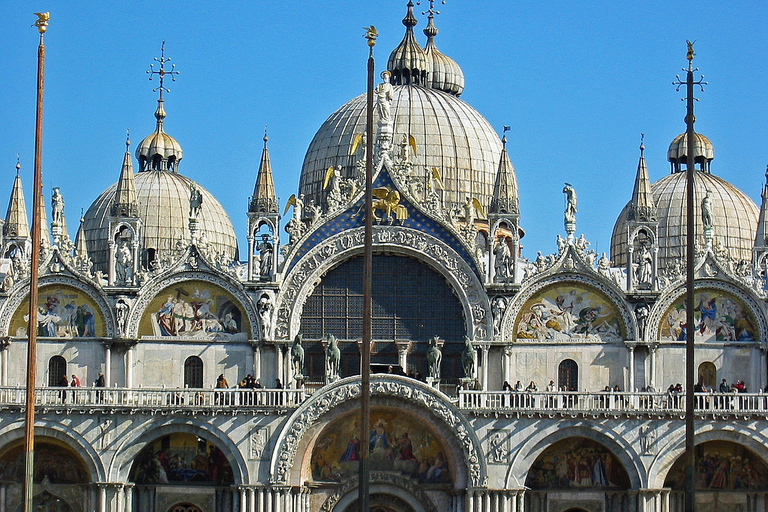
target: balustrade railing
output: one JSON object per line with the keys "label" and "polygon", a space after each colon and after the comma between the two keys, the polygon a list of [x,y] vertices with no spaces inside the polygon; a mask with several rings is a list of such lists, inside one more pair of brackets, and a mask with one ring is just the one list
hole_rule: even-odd
{"label": "balustrade railing", "polygon": [[[214,409],[237,407],[242,408],[294,408],[304,401],[307,395],[304,389],[238,389],[142,388],[135,389],[117,388],[38,388],[35,393],[36,406],[101,407],[132,408],[165,408],[170,409],[191,408]],[[22,387],[0,387],[0,406],[24,406],[26,402],[26,390]]]}
{"label": "balustrade railing", "polygon": [[[170,410],[199,409],[220,410],[224,409],[295,408],[310,396],[312,390],[300,389],[262,389],[118,388],[65,388],[48,387],[36,389],[36,406],[41,407],[148,409],[166,409]],[[451,400],[462,410],[484,412],[555,414],[588,414],[627,415],[640,413],[674,415],[682,415],[685,411],[685,396],[662,393],[617,392],[518,392],[459,390],[458,397]],[[768,416],[768,393],[703,393],[695,395],[695,410],[697,414],[724,414]],[[0,387],[0,407],[23,407],[26,403],[26,391],[24,387]]]}
{"label": "balustrade railing", "polygon": [[[484,411],[527,412],[545,413],[630,414],[641,412],[676,415],[685,413],[686,402],[684,394],[625,392],[516,392],[459,390],[457,404],[460,409]],[[721,414],[766,415],[768,411],[768,394],[737,393],[696,393],[694,408],[697,414]]]}

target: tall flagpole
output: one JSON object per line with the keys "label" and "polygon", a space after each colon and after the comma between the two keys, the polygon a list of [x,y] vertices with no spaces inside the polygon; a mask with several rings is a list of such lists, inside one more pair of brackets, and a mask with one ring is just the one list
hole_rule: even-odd
{"label": "tall flagpole", "polygon": [[686,259],[686,311],[685,390],[685,486],[685,499],[684,508],[685,512],[695,512],[695,399],[694,395],[695,373],[695,293],[695,247],[696,233],[694,188],[695,160],[694,150],[695,146],[694,86],[699,85],[703,91],[704,80],[703,74],[698,81],[694,80],[694,69],[692,63],[694,56],[693,42],[687,41],[688,49],[687,55],[688,65],[685,82],[681,81],[679,75],[673,84],[679,89],[682,85],[686,85],[686,100],[687,104],[686,117],[686,170],[687,174],[686,209],[687,218]]}
{"label": "tall flagpole", "polygon": [[361,351],[361,404],[359,477],[358,500],[360,512],[369,512],[370,504],[370,487],[369,483],[370,469],[369,451],[370,425],[370,353],[372,338],[372,221],[373,213],[372,209],[373,113],[373,98],[374,66],[373,49],[378,33],[372,24],[366,31],[365,37],[369,48],[369,56],[367,64],[366,156],[366,168],[364,238],[363,310],[363,331]]}
{"label": "tall flagpole", "polygon": [[36,121],[34,168],[32,244],[29,303],[28,344],[27,367],[25,424],[25,453],[24,512],[33,512],[34,448],[35,395],[37,318],[38,290],[38,275],[41,225],[40,212],[42,205],[42,135],[45,49],[44,44],[44,34],[47,29],[50,13],[36,13],[38,19],[35,23],[40,35],[38,50]]}

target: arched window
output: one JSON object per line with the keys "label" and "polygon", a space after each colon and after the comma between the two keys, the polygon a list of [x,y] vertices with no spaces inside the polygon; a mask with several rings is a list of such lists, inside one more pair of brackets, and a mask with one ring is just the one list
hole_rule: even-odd
{"label": "arched window", "polygon": [[54,356],[49,360],[48,369],[48,386],[57,386],[62,379],[62,376],[67,377],[67,363],[65,358],[61,356]]}
{"label": "arched window", "polygon": [[[463,374],[461,359],[466,331],[463,309],[460,301],[445,278],[432,268],[415,258],[381,254],[376,254],[373,259],[372,314],[372,326],[374,345],[371,356],[372,365],[385,367],[398,364],[397,341],[412,341],[407,357],[408,368],[402,368],[404,372],[413,371],[425,376],[428,372],[427,353],[427,341],[436,335],[445,341],[442,352],[441,377],[447,382],[456,383]],[[325,353],[320,340],[327,334],[332,334],[338,338],[341,351],[341,377],[359,373],[359,360],[357,340],[362,335],[363,275],[363,257],[353,257],[328,272],[307,299],[302,312],[300,331],[304,335],[306,364],[310,382],[322,380],[324,375]]]}
{"label": "arched window", "polygon": [[560,363],[558,371],[558,384],[561,389],[564,387],[569,391],[578,391],[578,366],[576,362],[570,359],[566,359]]}
{"label": "arched window", "polygon": [[190,388],[203,388],[203,362],[198,356],[191,356],[186,359],[184,366],[184,386]]}

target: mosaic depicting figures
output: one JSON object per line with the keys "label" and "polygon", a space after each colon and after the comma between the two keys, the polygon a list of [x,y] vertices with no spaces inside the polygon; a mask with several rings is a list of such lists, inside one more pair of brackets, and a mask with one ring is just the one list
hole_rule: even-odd
{"label": "mosaic depicting figures", "polygon": [[190,281],[168,287],[163,291],[149,304],[141,323],[140,334],[146,336],[195,338],[209,340],[246,340],[248,331],[244,323],[244,315],[235,304],[231,296],[219,288],[203,282]]}
{"label": "mosaic depicting figures", "polygon": [[213,444],[192,434],[176,433],[158,439],[146,446],[135,459],[131,473],[131,480],[140,484],[166,484],[195,482],[203,484],[228,485],[233,483],[233,474],[226,456]]}
{"label": "mosaic depicting figures", "polygon": [[[52,484],[66,484],[85,483],[89,481],[89,472],[79,455],[75,454],[71,448],[54,439],[48,438],[41,438],[36,441],[34,453],[34,481],[37,485],[45,479]],[[0,481],[22,483],[25,477],[25,463],[26,459],[23,440],[20,440],[5,451],[0,457]]]}
{"label": "mosaic depicting figures", "polygon": [[[742,301],[727,292],[711,289],[698,290],[694,300],[695,334],[697,341],[754,341],[757,337],[756,327],[757,323],[752,314]],[[687,334],[685,296],[683,295],[664,313],[659,330],[659,339],[668,340],[685,341]]]}
{"label": "mosaic depicting figures", "polygon": [[623,466],[613,453],[597,442],[584,438],[570,438],[559,441],[545,450],[537,459],[529,471],[525,486],[536,489],[577,488],[612,487],[625,489],[629,487],[629,478]]}
{"label": "mosaic depicting figures", "polygon": [[[374,409],[371,413],[371,430],[368,438],[371,467],[378,471],[391,471],[431,484],[448,483],[452,481],[445,449],[439,439],[429,430],[424,421],[402,412],[388,409]],[[347,415],[326,426],[316,441],[311,460],[312,478],[316,481],[329,481],[338,482],[347,477],[356,475],[358,471],[360,450],[359,420],[357,415]]]}
{"label": "mosaic depicting figures", "polygon": [[[44,337],[73,338],[78,337],[101,337],[106,336],[106,329],[103,315],[92,299],[81,291],[73,288],[61,286],[45,286],[39,290],[37,318],[37,336]],[[10,331],[16,336],[23,337],[27,336],[27,327],[29,319],[29,300],[25,299],[16,311],[12,320]]]}
{"label": "mosaic depicting figures", "polygon": [[[768,490],[768,466],[757,456],[746,448],[735,443],[724,441],[711,441],[696,446],[696,490]],[[665,481],[665,486],[677,490],[684,489],[685,460],[682,456],[672,467]]]}
{"label": "mosaic depicting figures", "polygon": [[520,312],[515,329],[515,338],[566,341],[573,339],[592,339],[607,342],[613,342],[622,340],[623,325],[618,309],[606,296],[596,290],[574,283],[566,283],[548,287],[539,292],[527,301]]}

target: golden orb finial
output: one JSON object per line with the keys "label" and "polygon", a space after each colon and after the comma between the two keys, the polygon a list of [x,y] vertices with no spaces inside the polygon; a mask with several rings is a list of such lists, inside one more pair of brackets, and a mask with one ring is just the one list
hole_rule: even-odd
{"label": "golden orb finial", "polygon": [[40,34],[42,34],[46,32],[50,17],[50,13],[48,12],[41,13],[36,11],[35,15],[38,16],[38,20],[34,24],[33,26],[37,27]]}

